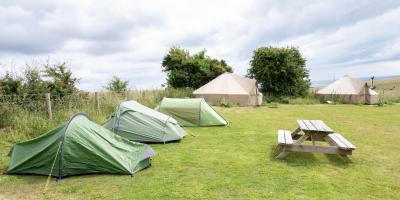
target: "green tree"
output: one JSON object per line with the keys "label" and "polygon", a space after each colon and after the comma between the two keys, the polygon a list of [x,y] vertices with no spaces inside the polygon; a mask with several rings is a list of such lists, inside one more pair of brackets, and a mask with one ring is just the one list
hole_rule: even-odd
{"label": "green tree", "polygon": [[188,51],[178,47],[172,47],[169,51],[164,57],[162,63],[162,71],[167,73],[167,80],[168,86],[175,88],[183,88],[187,87],[192,88],[198,88],[220,75],[226,72],[232,72],[232,68],[223,60],[214,59],[206,55],[206,50],[201,51],[191,56]]}
{"label": "green tree", "polygon": [[126,92],[128,88],[128,81],[125,81],[116,76],[113,76],[112,78],[107,85],[107,86],[103,87],[106,89],[113,92],[120,93]]}
{"label": "green tree", "polygon": [[38,94],[45,93],[49,91],[47,87],[47,83],[42,79],[42,76],[40,71],[38,67],[34,67],[27,65],[23,72],[24,80],[23,93],[30,94]]}
{"label": "green tree", "polygon": [[52,94],[56,94],[61,96],[62,97],[77,91],[76,84],[77,82],[78,84],[79,79],[73,76],[72,72],[67,67],[65,62],[61,62],[63,63],[54,64],[52,65],[48,63],[44,65],[44,76],[51,79],[48,82],[48,88]]}
{"label": "green tree", "polygon": [[[49,92],[52,94],[61,96],[61,97],[72,93],[77,91],[76,84],[80,79],[73,77],[72,73],[67,67],[65,62],[58,64],[51,64],[47,63],[42,65],[27,64],[25,69],[23,71],[21,76],[15,75],[9,72],[6,72],[5,76],[0,79],[0,93],[9,95],[33,94],[41,94]],[[34,95],[29,96],[33,98]]]}
{"label": "green tree", "polygon": [[8,71],[7,71],[5,75],[0,80],[0,94],[10,95],[14,94],[18,94],[22,93],[23,87],[23,78],[16,75]]}
{"label": "green tree", "polygon": [[248,71],[248,76],[256,79],[261,86],[261,91],[267,96],[280,97],[284,96],[293,97],[305,96],[308,92],[310,85],[309,74],[306,68],[306,61],[302,56],[299,50],[294,47],[279,48],[268,46],[270,47],[263,47],[256,49],[250,62],[251,67]]}

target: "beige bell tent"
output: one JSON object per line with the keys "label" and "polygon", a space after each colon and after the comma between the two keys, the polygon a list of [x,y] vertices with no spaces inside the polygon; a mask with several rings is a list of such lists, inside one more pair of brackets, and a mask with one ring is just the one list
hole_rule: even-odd
{"label": "beige bell tent", "polygon": [[199,98],[204,98],[208,103],[216,105],[222,102],[232,103],[241,106],[256,106],[261,105],[262,101],[262,93],[260,93],[257,87],[257,84],[255,79],[246,78],[232,73],[224,73],[201,87],[193,92],[194,95]]}
{"label": "beige bell tent", "polygon": [[346,75],[346,76],[342,77],[331,84],[322,89],[317,92],[317,96],[321,97],[324,100],[328,100],[346,103],[374,104],[378,103],[379,99],[379,94],[373,90],[369,88],[366,82],[361,80],[350,77]]}

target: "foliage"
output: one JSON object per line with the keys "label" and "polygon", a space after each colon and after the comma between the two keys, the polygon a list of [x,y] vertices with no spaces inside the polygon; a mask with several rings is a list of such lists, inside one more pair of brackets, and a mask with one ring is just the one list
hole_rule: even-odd
{"label": "foliage", "polygon": [[128,89],[128,81],[125,81],[116,76],[113,76],[112,78],[107,85],[106,87],[105,85],[105,89],[109,91],[119,93],[123,93],[127,91]]}
{"label": "foliage", "polygon": [[293,98],[289,99],[289,104],[307,105],[316,104],[320,104],[321,102],[318,98],[314,97],[311,97],[307,96],[305,97],[301,97]]}
{"label": "foliage", "polygon": [[308,78],[309,74],[306,68],[306,61],[302,56],[299,50],[295,47],[279,48],[268,46],[270,47],[263,47],[256,49],[250,62],[251,66],[248,72],[248,76],[257,80],[261,85],[261,91],[265,94],[267,98],[271,97],[279,97],[283,96],[292,97],[298,97],[305,96],[307,93],[310,85],[310,81]]}
{"label": "foliage", "polygon": [[269,108],[278,108],[279,106],[279,104],[275,102],[270,102],[272,103],[266,103],[265,105]]}
{"label": "foliage", "polygon": [[381,99],[380,98],[377,104],[377,106],[381,107],[384,106],[385,102]]}
{"label": "foliage", "polygon": [[229,108],[234,106],[230,103],[225,101],[221,101],[219,104],[220,108],[221,107]]}
{"label": "foliage", "polygon": [[172,47],[169,51],[164,57],[162,63],[162,71],[167,73],[167,80],[168,86],[176,88],[183,88],[187,87],[192,88],[198,88],[207,83],[211,80],[222,74],[226,72],[232,72],[232,68],[222,59],[220,60],[212,58],[206,55],[206,50],[201,51],[191,56],[188,51],[178,47]]}
{"label": "foliage", "polygon": [[57,94],[61,96],[61,97],[74,92],[78,90],[76,88],[75,86],[79,79],[74,77],[73,76],[71,71],[66,67],[66,63],[64,62],[62,63],[57,64],[53,65],[47,64],[46,63],[44,72],[46,77],[50,78],[50,80],[48,83],[48,88],[52,94]]}
{"label": "foliage", "polygon": [[[58,123],[67,118],[75,112],[84,112],[90,115],[96,114],[94,120],[96,120],[100,123],[104,122],[104,116],[107,116],[114,111],[121,101],[127,100],[135,100],[144,105],[153,108],[165,97],[176,98],[188,98],[192,97],[192,89],[182,89],[166,88],[168,89],[150,90],[132,90],[123,94],[111,92],[103,92],[99,93],[100,101],[100,112],[98,113],[96,109],[96,102],[94,93],[82,92],[75,92],[65,96],[53,95],[51,96],[53,115],[54,119],[48,122],[47,109],[45,104],[44,95],[16,95],[9,97],[0,96],[0,128],[8,127],[19,133],[29,133],[29,135],[36,136],[49,128],[48,123],[50,123],[55,126],[57,124],[52,124],[53,122]],[[38,100],[33,100],[35,96]]]}
{"label": "foliage", "polygon": [[65,62],[61,63],[52,64],[49,62],[40,65],[32,64],[33,65],[27,64],[21,75],[23,76],[19,76],[10,72],[6,72],[4,76],[0,78],[0,94],[5,95],[25,95],[32,98],[32,99],[36,99],[34,95],[47,93],[51,93],[52,95],[63,96],[70,94],[77,91],[76,86],[78,79],[73,76],[71,71],[67,67]]}
{"label": "foliage", "polygon": [[0,94],[6,95],[19,94],[20,94],[23,89],[23,78],[20,77],[8,71],[7,71],[5,75],[5,76],[0,79]]}
{"label": "foliage", "polygon": [[315,90],[309,90],[309,92],[304,97],[300,97],[290,98],[288,103],[291,104],[301,104],[305,105],[318,104],[323,103],[320,98],[317,97],[316,94]]}
{"label": "foliage", "polygon": [[42,79],[42,77],[41,72],[38,67],[35,67],[27,66],[23,72],[24,78],[24,80],[23,93],[28,94],[40,94],[44,93],[49,92],[48,86],[51,85]]}
{"label": "foliage", "polygon": [[2,128],[10,126],[13,121],[13,111],[11,107],[7,106],[7,104],[0,102],[0,128]]}

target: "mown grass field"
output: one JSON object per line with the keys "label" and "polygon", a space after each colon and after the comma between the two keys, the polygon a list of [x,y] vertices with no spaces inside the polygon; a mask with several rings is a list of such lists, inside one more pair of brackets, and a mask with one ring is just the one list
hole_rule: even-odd
{"label": "mown grass field", "polygon": [[[400,104],[394,104],[381,107],[350,105],[281,105],[277,108],[260,107],[256,108],[215,108],[231,123],[229,127],[189,128],[185,129],[198,137],[188,136],[181,142],[165,144],[150,144],[158,152],[152,162],[153,166],[136,174],[132,177],[123,175],[91,175],[68,177],[57,183],[52,179],[47,194],[42,194],[46,179],[42,176],[0,175],[0,199],[165,199],[282,199],[397,199],[400,195],[400,161],[399,157],[400,125]],[[351,157],[353,163],[347,164],[337,155],[329,155],[292,153],[284,160],[274,159],[274,149],[277,143],[277,129],[295,129],[295,119],[321,119],[355,145],[357,149]],[[8,165],[7,153],[12,145],[8,140],[1,140],[0,145],[0,169],[3,173]],[[105,120],[92,115],[96,121]]]}

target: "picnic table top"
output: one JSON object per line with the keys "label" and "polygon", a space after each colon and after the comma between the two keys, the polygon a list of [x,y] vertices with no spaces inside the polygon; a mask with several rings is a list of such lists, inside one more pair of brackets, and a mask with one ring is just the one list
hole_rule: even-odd
{"label": "picnic table top", "polygon": [[297,124],[298,124],[300,129],[303,131],[319,132],[326,133],[333,133],[334,131],[329,127],[321,120],[297,120]]}

